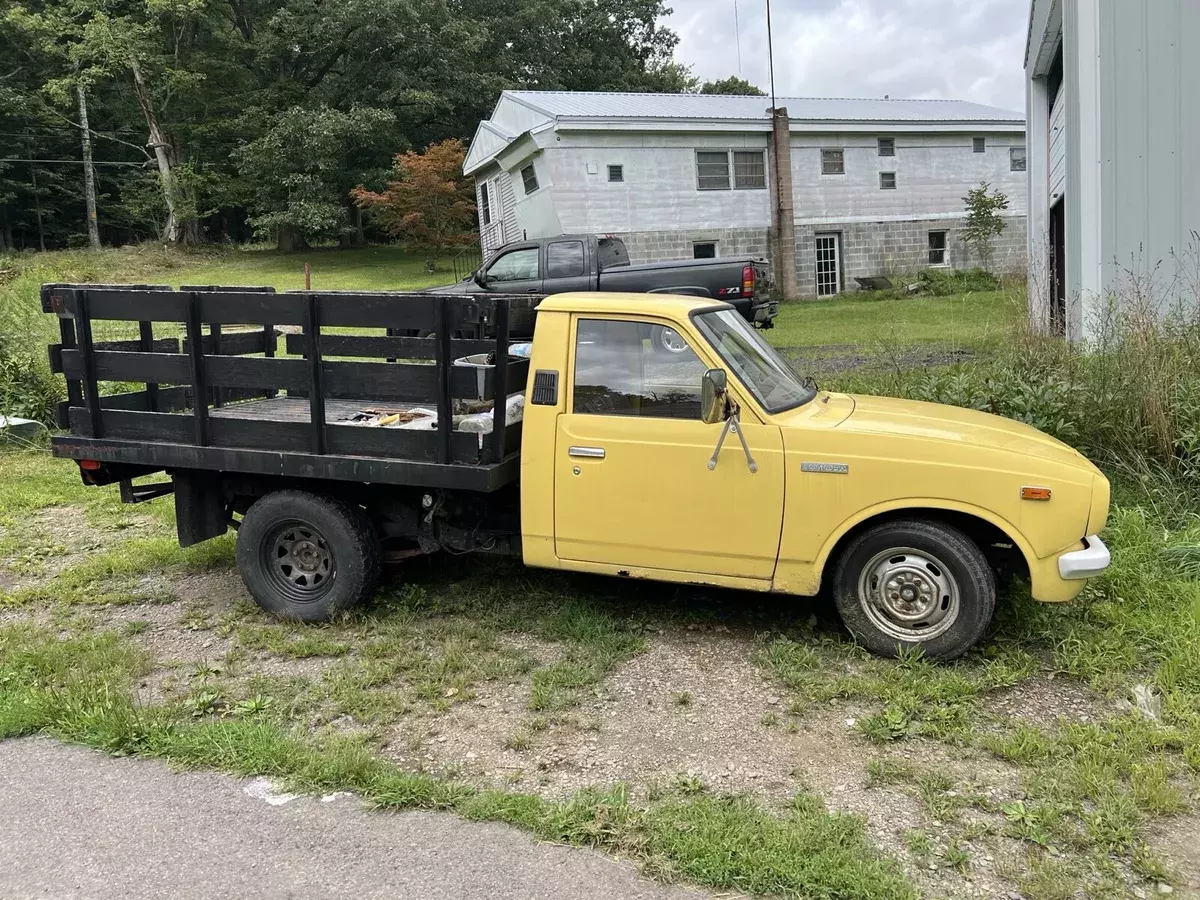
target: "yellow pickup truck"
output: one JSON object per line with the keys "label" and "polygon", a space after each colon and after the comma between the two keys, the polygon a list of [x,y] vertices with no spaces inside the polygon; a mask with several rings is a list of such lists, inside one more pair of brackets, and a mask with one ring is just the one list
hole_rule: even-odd
{"label": "yellow pickup truck", "polygon": [[[1081,453],[1029,426],[983,413],[939,405],[818,390],[797,375],[729,305],[692,296],[563,293],[541,301],[531,345],[509,342],[505,296],[279,293],[220,288],[179,291],[51,284],[43,304],[62,321],[64,341],[50,350],[70,385],[54,452],[77,460],[88,484],[119,483],[131,503],[174,492],[181,544],[238,529],[237,558],[249,591],[266,610],[283,617],[314,622],[346,610],[374,592],[383,560],[436,551],[519,553],[529,566],[804,596],[828,589],[848,629],[870,650],[887,656],[913,647],[941,660],[958,656],[980,640],[993,616],[998,575],[1010,572],[1028,580],[1034,599],[1068,601],[1110,562],[1100,537],[1109,509],[1109,482]],[[108,347],[92,339],[92,319],[141,320],[140,348]],[[149,321],[182,321],[188,337],[183,347],[154,339]],[[147,382],[143,392],[105,397],[96,386],[103,380]],[[686,350],[663,354],[652,339],[666,328]],[[424,338],[363,335],[371,328],[433,333]],[[286,335],[287,356],[276,356],[277,325],[299,326]],[[134,479],[165,469],[171,480],[147,485]]]}

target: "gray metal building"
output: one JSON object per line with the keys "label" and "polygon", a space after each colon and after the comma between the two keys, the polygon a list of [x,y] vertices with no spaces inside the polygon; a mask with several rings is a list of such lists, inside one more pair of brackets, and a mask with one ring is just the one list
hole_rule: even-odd
{"label": "gray metal building", "polygon": [[1200,53],[1200,0],[1032,0],[1026,53],[1028,164],[1028,221],[1031,311],[1035,319],[1076,339],[1094,337],[1110,296],[1127,300],[1136,293],[1149,294],[1161,313],[1182,304],[1195,308],[1200,280],[1200,160]]}

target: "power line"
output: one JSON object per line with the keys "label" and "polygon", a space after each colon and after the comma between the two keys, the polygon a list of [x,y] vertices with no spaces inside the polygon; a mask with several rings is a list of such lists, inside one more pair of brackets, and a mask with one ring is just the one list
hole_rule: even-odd
{"label": "power line", "polygon": [[[22,158],[0,158],[0,163],[32,163],[55,164],[74,164],[83,165],[83,160],[65,159],[44,159]],[[93,161],[92,166],[133,166],[142,167],[147,164],[142,162],[118,161]]]}

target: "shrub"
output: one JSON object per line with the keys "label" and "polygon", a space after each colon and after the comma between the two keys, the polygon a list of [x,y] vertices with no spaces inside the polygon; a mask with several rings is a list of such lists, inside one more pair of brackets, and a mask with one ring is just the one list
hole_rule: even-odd
{"label": "shrub", "polygon": [[997,278],[981,268],[974,268],[969,270],[931,269],[923,269],[918,274],[918,283],[922,292],[936,296],[946,296],[974,292],[995,291],[1000,287]]}

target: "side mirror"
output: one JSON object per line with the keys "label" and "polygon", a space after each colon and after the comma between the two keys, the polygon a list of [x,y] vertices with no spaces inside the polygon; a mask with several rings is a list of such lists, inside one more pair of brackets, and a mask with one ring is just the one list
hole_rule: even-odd
{"label": "side mirror", "polygon": [[707,424],[715,424],[724,420],[727,416],[727,376],[725,371],[721,369],[710,369],[705,372],[702,381],[701,410],[701,420]]}
{"label": "side mirror", "polygon": [[487,284],[487,277],[482,267],[481,267],[472,273],[472,280],[481,288],[486,288]]}

